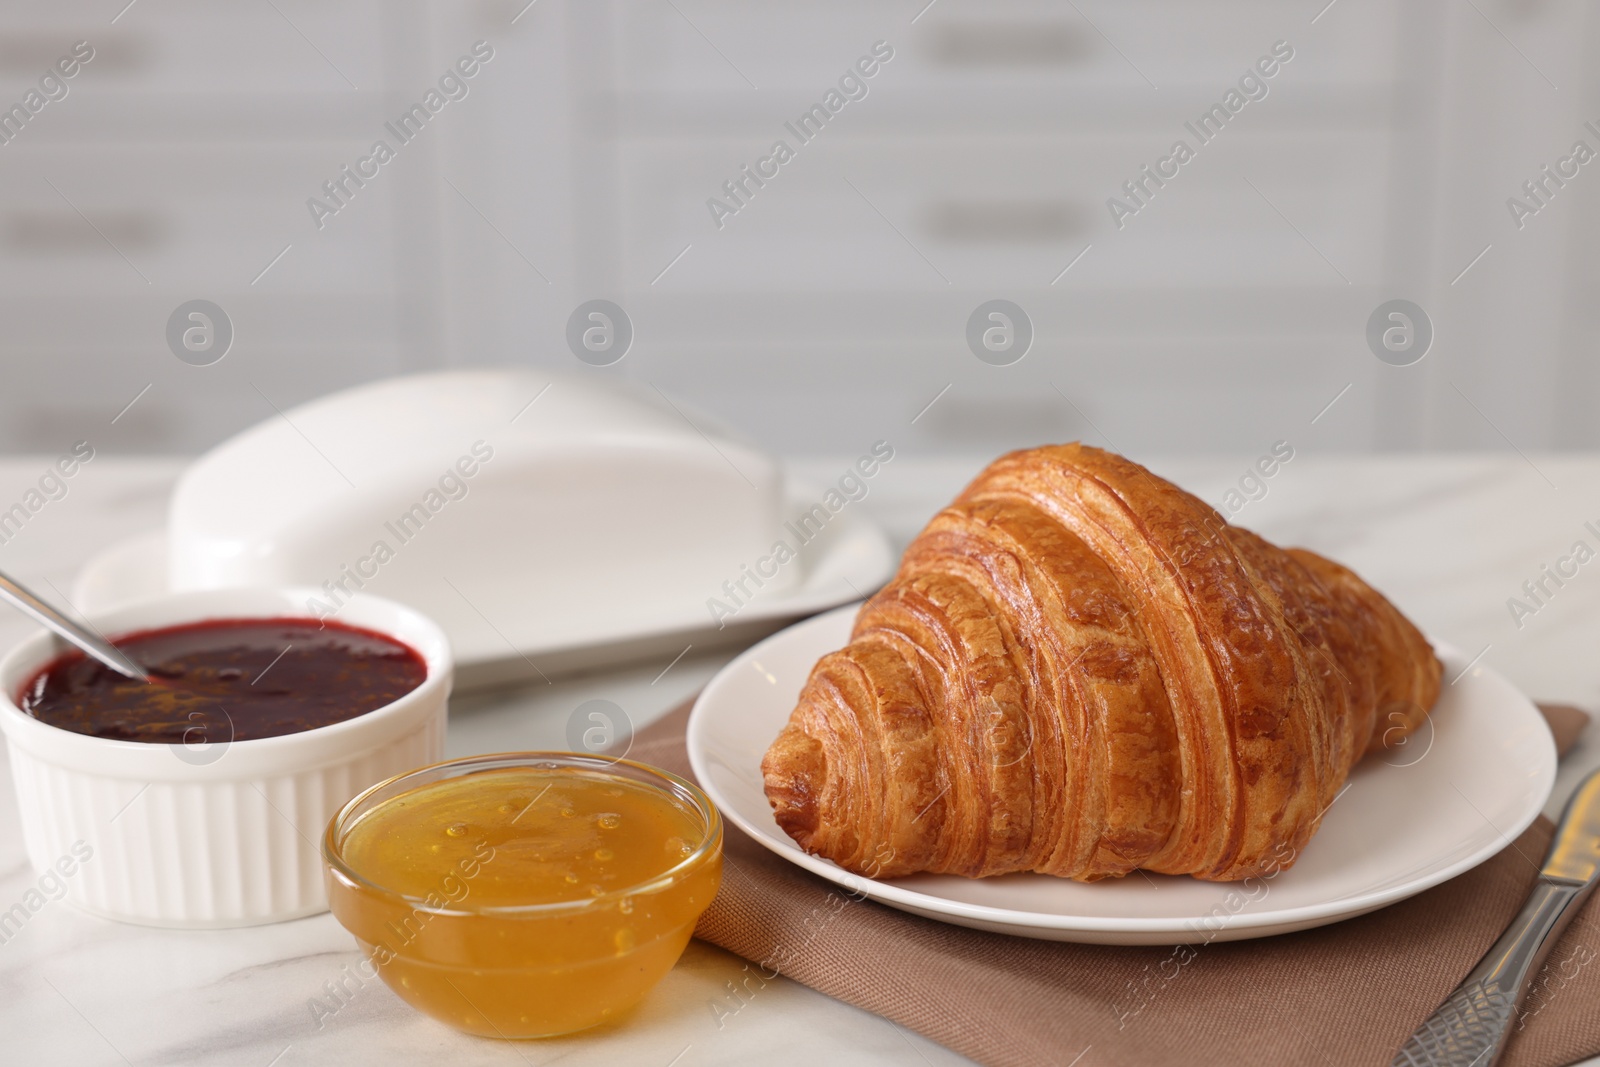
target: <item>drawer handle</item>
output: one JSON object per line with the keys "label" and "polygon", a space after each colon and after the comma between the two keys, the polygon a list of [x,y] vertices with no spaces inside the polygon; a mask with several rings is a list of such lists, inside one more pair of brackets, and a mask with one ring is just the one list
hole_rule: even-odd
{"label": "drawer handle", "polygon": [[968,22],[944,22],[928,28],[920,51],[936,65],[952,67],[1019,67],[1066,66],[1090,61],[1097,52],[1096,42],[1078,26],[1055,22],[1008,23]]}
{"label": "drawer handle", "polygon": [[[35,83],[40,75],[53,69],[62,54],[72,52],[72,43],[82,35],[64,22],[57,31],[6,33],[0,40],[0,75]],[[80,63],[68,83],[75,87],[78,70],[91,69],[97,72],[138,73],[149,67],[153,53],[146,38],[117,26],[95,31],[92,35],[93,59],[86,67]]]}
{"label": "drawer handle", "polygon": [[[116,254],[107,241],[124,250],[150,250],[163,243],[168,231],[163,218],[147,212],[98,211],[93,214],[94,226],[89,225],[74,212],[34,211],[9,213],[5,218],[3,241],[8,248],[30,253]],[[96,227],[105,234],[96,233]]]}
{"label": "drawer handle", "polygon": [[1066,201],[951,201],[934,203],[923,212],[923,229],[931,238],[949,243],[1049,243],[1079,236],[1088,230],[1087,212],[1082,206]]}

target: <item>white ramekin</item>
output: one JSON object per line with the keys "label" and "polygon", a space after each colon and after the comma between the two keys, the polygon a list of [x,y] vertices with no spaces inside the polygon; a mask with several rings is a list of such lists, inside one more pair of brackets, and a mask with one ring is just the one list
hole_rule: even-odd
{"label": "white ramekin", "polygon": [[[344,722],[283,736],[196,747],[103,739],[54,727],[21,712],[15,701],[28,680],[67,647],[50,633],[35,634],[0,660],[0,726],[6,738],[27,850],[36,871],[52,870],[64,856],[77,859],[65,898],[87,911],[117,920],[164,927],[209,928],[254,925],[312,914],[327,909],[318,844],[329,819],[353,796],[387,777],[442,760],[452,665],[449,643],[440,628],[421,613],[394,602],[364,595],[346,602],[336,620],[391,636],[417,650],[426,661],[427,676],[418,688],[384,707]],[[253,588],[173,594],[131,605],[88,620],[109,637],[165,626],[223,618],[307,617],[306,603],[318,590]]]}

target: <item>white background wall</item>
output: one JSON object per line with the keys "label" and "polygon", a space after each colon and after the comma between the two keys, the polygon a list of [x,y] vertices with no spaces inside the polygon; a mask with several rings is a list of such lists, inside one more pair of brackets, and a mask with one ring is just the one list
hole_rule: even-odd
{"label": "white background wall", "polygon": [[[1216,3],[1000,0],[808,0],[784,4],[689,0],[484,0],[471,3],[151,0],[66,3],[0,5],[0,103],[10,104],[80,38],[97,56],[0,154],[0,449],[52,450],[81,437],[118,451],[195,451],[295,403],[372,377],[453,364],[530,363],[641,379],[786,453],[851,452],[885,435],[920,451],[979,451],[1082,436],[1131,452],[1263,451],[1277,438],[1321,450],[1593,448],[1599,445],[1595,307],[1598,162],[1585,168],[1519,231],[1505,205],[1521,184],[1600,122],[1595,5],[1569,0],[1220,0]],[[455,101],[319,231],[305,203],[480,38],[496,55]],[[1104,204],[1281,39],[1295,51],[1269,88],[1119,231]],[[896,54],[830,125],[719,231],[704,202],[775,139],[879,39]],[[565,347],[565,321],[576,304],[600,296],[624,306],[637,334],[627,358],[607,370],[586,369]],[[1033,350],[1008,368],[980,363],[963,338],[969,312],[997,296],[1022,305],[1037,328]],[[1367,315],[1395,296],[1425,307],[1437,334],[1427,358],[1407,368],[1381,364],[1364,340]],[[209,368],[180,363],[164,340],[168,314],[194,297],[219,303],[237,330],[233,351]]]}

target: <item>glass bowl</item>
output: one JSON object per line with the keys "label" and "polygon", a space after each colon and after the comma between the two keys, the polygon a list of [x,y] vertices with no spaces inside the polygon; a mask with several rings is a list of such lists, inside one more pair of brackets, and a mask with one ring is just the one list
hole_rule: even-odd
{"label": "glass bowl", "polygon": [[[444,762],[392,777],[354,798],[330,821],[322,847],[330,909],[362,947],[365,977],[376,975],[411,1006],[455,1028],[478,1035],[510,1039],[555,1036],[613,1021],[638,1002],[675,964],[721,881],[723,829],[719,813],[701,790],[675,775],[634,761],[568,753],[536,752],[479,756]],[[676,809],[701,831],[699,841],[683,841],[683,859],[645,881],[577,900],[530,899],[512,904],[475,904],[469,883],[494,857],[439,868],[438,889],[423,896],[403,893],[370,880],[348,863],[343,851],[353,828],[363,818],[411,790],[448,779],[511,769],[546,771],[605,780],[621,779],[645,787],[646,795]]]}

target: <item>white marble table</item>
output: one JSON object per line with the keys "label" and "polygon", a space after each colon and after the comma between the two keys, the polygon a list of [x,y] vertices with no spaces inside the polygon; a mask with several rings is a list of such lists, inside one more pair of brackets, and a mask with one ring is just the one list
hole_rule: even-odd
{"label": "white marble table", "polygon": [[[954,1064],[968,1061],[912,1033],[784,979],[769,983],[740,1013],[719,1023],[714,1011],[743,962],[715,947],[694,941],[680,964],[625,1025],[604,1033],[516,1046],[464,1037],[417,1015],[375,982],[352,990],[345,1007],[319,1025],[307,1003],[359,959],[351,939],[329,915],[239,931],[178,932],[119,925],[52,902],[0,948],[0,1062],[23,1064],[218,1064],[286,1067],[321,1063],[650,1065],[761,1064]],[[1267,496],[1244,507],[1234,518],[1278,541],[1309,545],[1348,563],[1390,595],[1430,633],[1477,654],[1537,698],[1600,706],[1600,560],[1585,567],[1518,629],[1506,601],[1581,538],[1600,548],[1583,523],[1600,520],[1600,457],[1489,455],[1453,457],[1327,458],[1301,454],[1271,479]],[[67,595],[76,570],[92,553],[122,537],[158,527],[178,461],[97,458],[0,550],[0,570]],[[451,705],[450,755],[517,748],[562,747],[567,715],[580,702],[597,696],[617,702],[641,725],[699,688],[732,653],[684,658],[656,682],[664,663],[586,675],[515,692],[463,697]],[[860,507],[875,514],[901,543],[981,465],[980,459],[923,461],[905,455],[883,471]],[[24,854],[8,770],[0,773],[0,911],[20,899],[35,881]],[[1218,505],[1254,456],[1228,459],[1152,461],[1152,466]],[[50,462],[45,456],[0,459],[0,511],[21,497]],[[1581,772],[1600,763],[1600,739],[1594,729],[1565,762],[1548,811],[1555,813]],[[0,610],[0,646],[8,646],[29,629],[20,619]],[[822,481],[843,467],[842,461],[801,464]]]}

